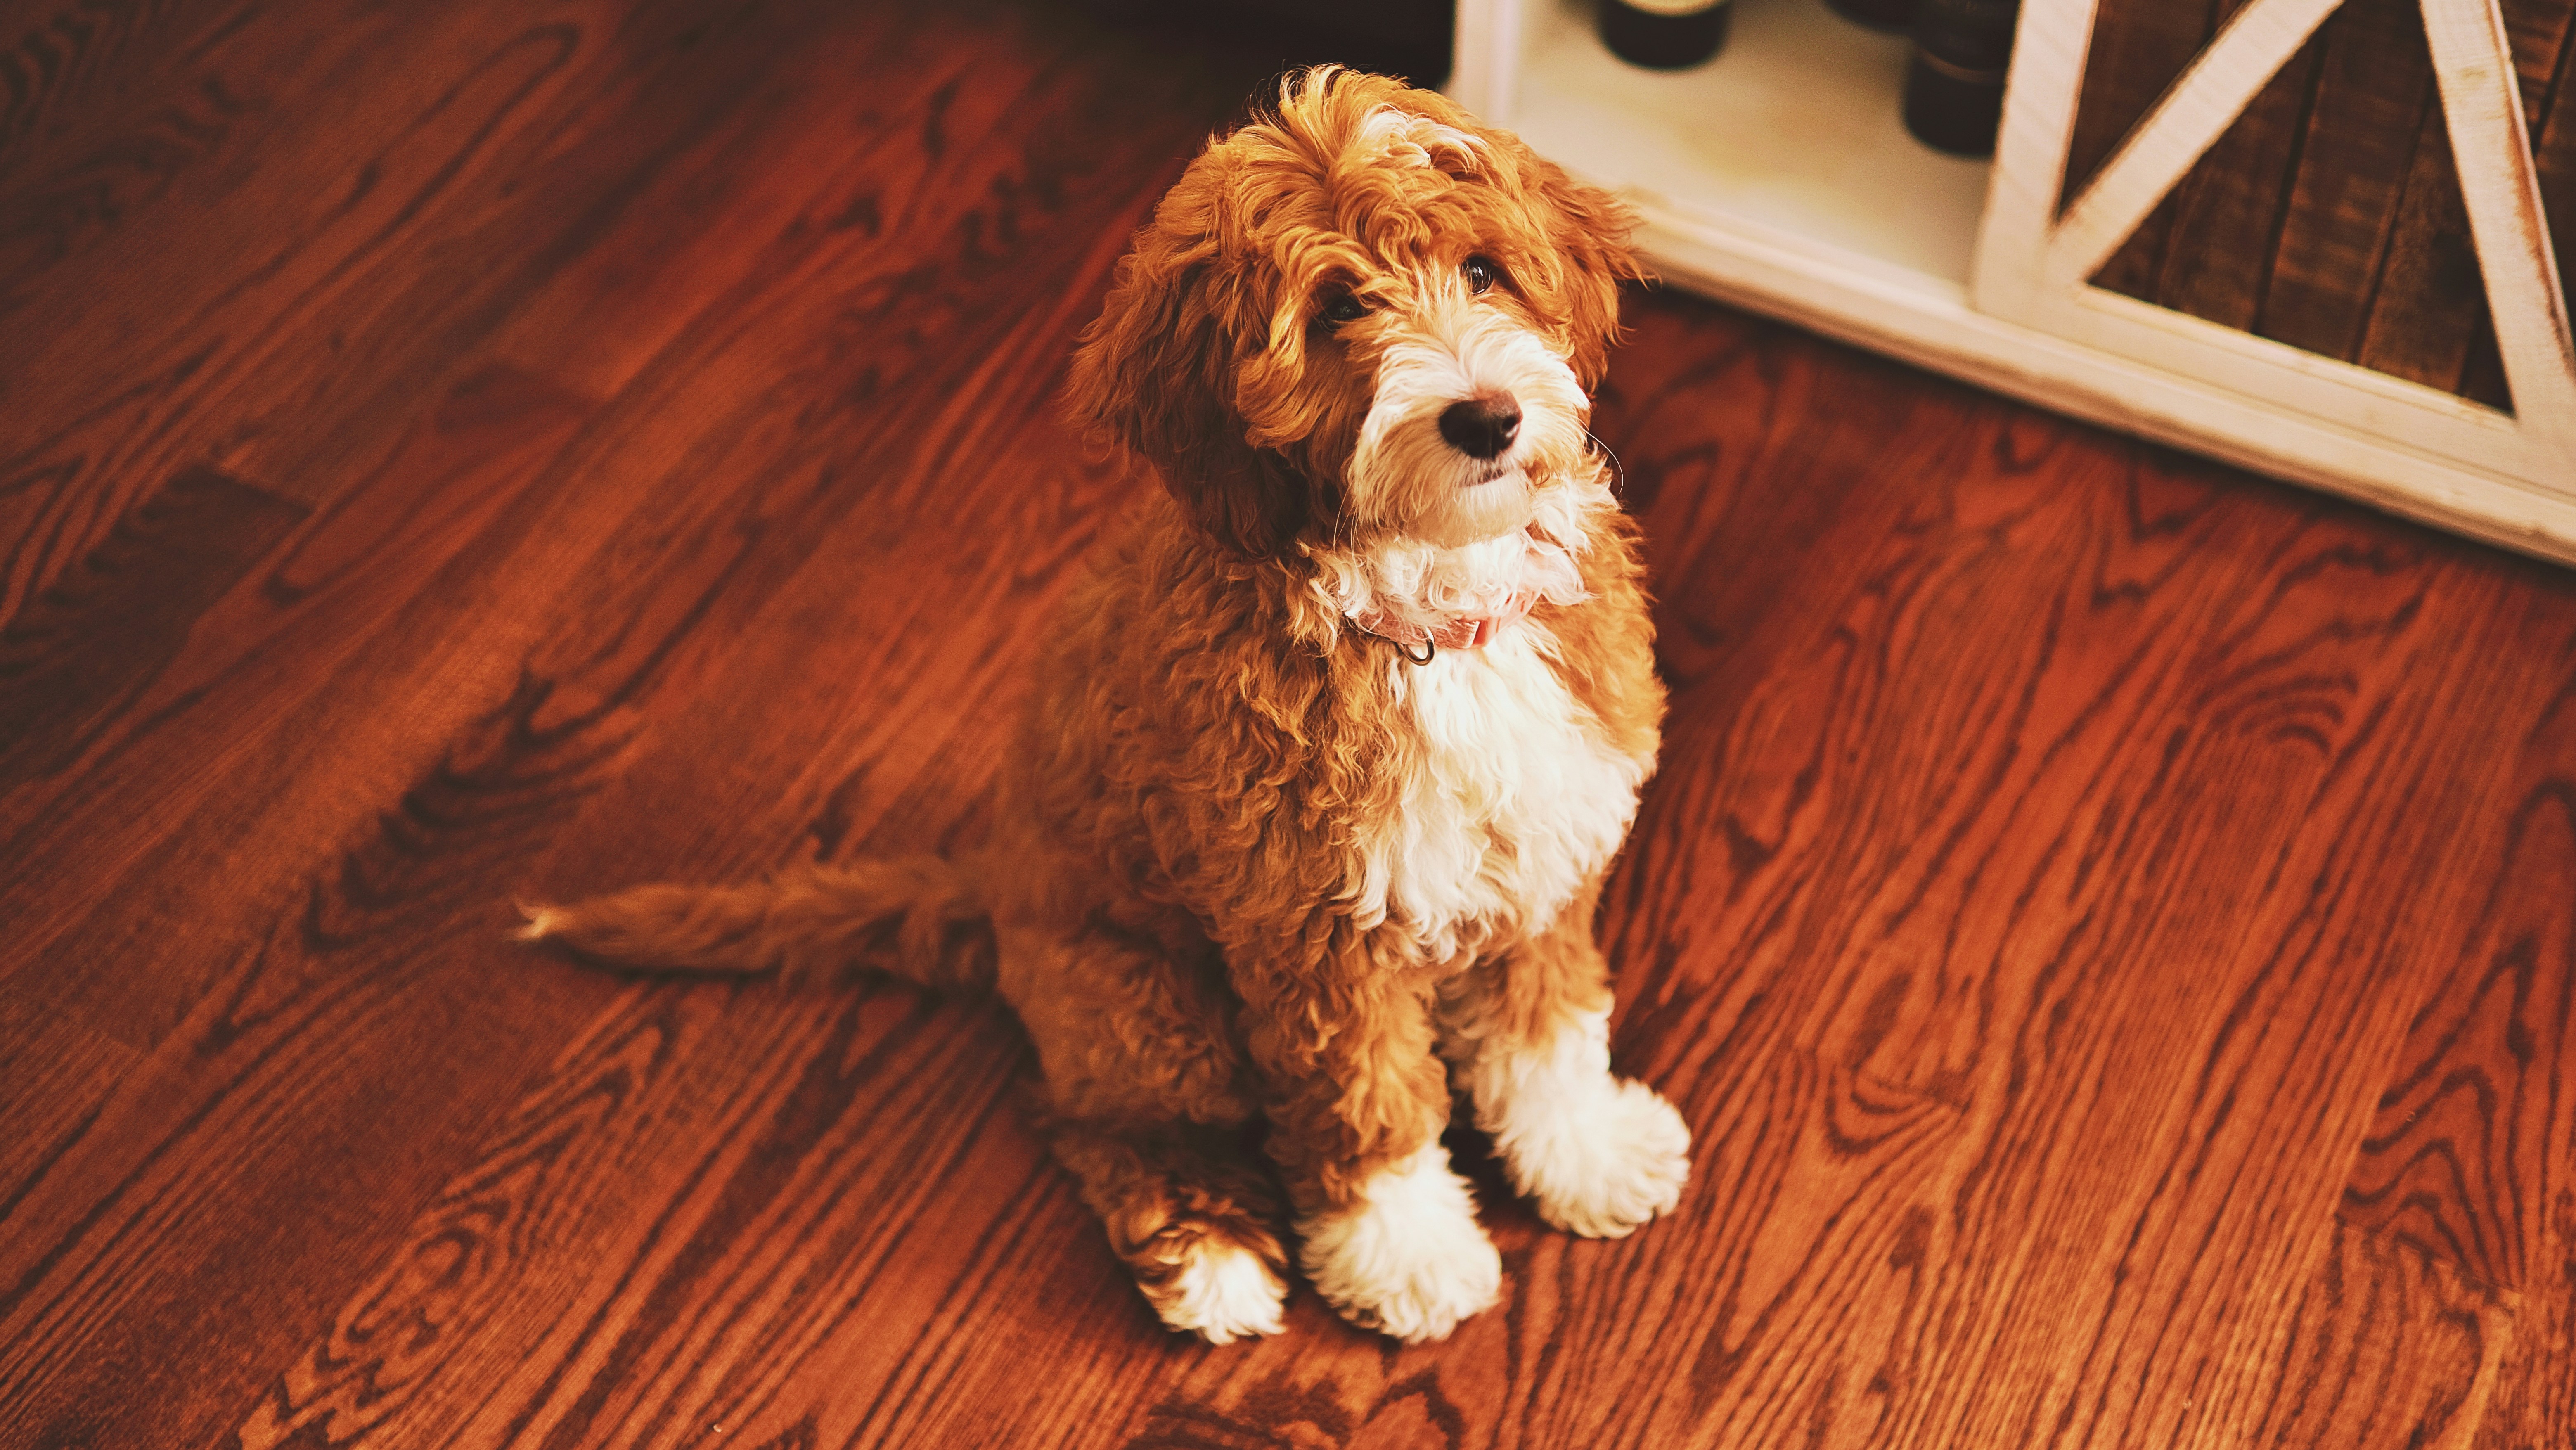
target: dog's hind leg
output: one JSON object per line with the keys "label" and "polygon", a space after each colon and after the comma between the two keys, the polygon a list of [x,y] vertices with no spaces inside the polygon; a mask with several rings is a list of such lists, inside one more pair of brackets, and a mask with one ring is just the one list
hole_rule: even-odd
{"label": "dog's hind leg", "polygon": [[1004,931],[1001,937],[1001,983],[1037,1046],[1045,1080],[1039,1125],[1106,1228],[1111,1244],[1165,1324],[1217,1343],[1279,1331],[1286,1284],[1278,1198],[1269,1173],[1246,1139],[1258,1126],[1258,1109],[1232,1029],[1232,1004],[1213,953],[1203,942],[1161,939],[1153,932],[1115,929],[1097,920],[1075,932]]}
{"label": "dog's hind leg", "polygon": [[1151,1129],[1117,1129],[1077,1120],[1051,1119],[1042,1124],[1056,1157],[1079,1179],[1084,1198],[1101,1218],[1113,1247],[1164,1324],[1218,1344],[1281,1330],[1286,1255],[1272,1225],[1278,1216],[1274,1193],[1261,1166],[1244,1146],[1241,1131],[1173,1124]]}

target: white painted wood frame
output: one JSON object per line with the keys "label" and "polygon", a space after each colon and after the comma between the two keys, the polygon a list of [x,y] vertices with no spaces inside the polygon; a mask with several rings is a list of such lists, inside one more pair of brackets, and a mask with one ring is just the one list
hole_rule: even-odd
{"label": "white painted wood frame", "polygon": [[[1975,296],[1990,313],[2158,368],[2206,379],[2383,443],[2397,454],[2384,482],[2404,487],[2408,454],[2487,473],[2498,487],[2576,500],[2576,375],[2509,54],[2493,0],[2423,0],[2437,77],[2516,410],[2509,414],[2399,378],[2266,340],[2091,286],[2087,281],[2336,7],[2341,0],[2252,0],[2169,89],[2060,218],[2054,215],[2081,77],[2079,60],[2089,36],[2093,0],[2040,0],[2025,14],[1998,174],[1982,235]],[[2508,518],[2522,502],[2499,491],[2492,506]]]}

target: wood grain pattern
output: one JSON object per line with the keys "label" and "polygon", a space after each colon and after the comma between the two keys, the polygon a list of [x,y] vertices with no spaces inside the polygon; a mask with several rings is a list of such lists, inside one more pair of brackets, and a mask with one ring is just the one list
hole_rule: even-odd
{"label": "wood grain pattern", "polygon": [[2557,1064],[2575,1025],[2576,903],[2563,886],[2576,865],[2576,781],[2568,776],[2568,749],[2576,743],[2576,701],[2554,698],[2514,754],[2513,770],[2497,795],[2504,825],[2477,873],[2486,895],[2475,920],[2420,1006],[2344,1193],[2341,1214],[2519,1307],[2523,1330],[2509,1350],[2500,1390],[2507,1412],[2481,1445],[2553,1444],[2576,1434],[2576,1383],[2548,1363],[2567,1349],[2576,1294],[2576,1181],[2576,1110]]}
{"label": "wood grain pattern", "polygon": [[0,542],[10,549],[0,687],[0,1444],[58,1447],[1091,1446],[2551,1446],[2576,1432],[2576,1117],[2564,1102],[2576,967],[2576,589],[2566,575],[2094,432],[1708,306],[1642,291],[1596,420],[1649,534],[1673,712],[1664,758],[1599,923],[1621,980],[1616,1052],[1682,1106],[1699,1144],[1682,1209],[1626,1242],[1570,1240],[1511,1198],[1477,1134],[1452,1133],[1506,1260],[1505,1302],[1442,1344],[1405,1349],[1345,1327],[1300,1286],[1281,1337],[1217,1350],[1162,1333],[1019,1112],[1028,1048],[1004,1013],[882,984],[624,981],[511,945],[512,898],[979,840],[1025,671],[1086,551],[1140,489],[1067,435],[1053,393],[1130,228],[1272,63],[1263,38],[1171,40],[1033,0],[927,7],[564,0],[541,7],[70,2],[0,35],[0,219],[1,325],[41,370],[0,377]]}
{"label": "wood grain pattern", "polygon": [[0,629],[0,775],[0,793],[37,776],[56,774],[83,750],[85,727],[117,712],[177,654],[197,617],[275,547],[308,511],[213,472],[200,469],[182,476],[138,506],[89,557],[86,568],[49,589],[29,615]]}
{"label": "wood grain pattern", "polygon": [[[2300,1297],[2296,1326],[2281,1346],[2278,1376],[2255,1424],[2254,1443],[2316,1445],[2375,1444],[2466,1446],[2483,1424],[2498,1357],[2509,1352],[2514,1319],[2484,1286],[2462,1279],[2449,1264],[2384,1238],[2340,1227]],[[2490,1429],[2513,1423],[2511,1414],[2496,1417]]]}
{"label": "wood grain pattern", "polygon": [[2097,4],[2087,49],[2059,197],[2061,210],[2090,184],[2124,139],[2206,45],[2222,19],[2243,6],[2230,0],[2217,0],[2215,5]]}
{"label": "wood grain pattern", "polygon": [[[2355,359],[2367,366],[2431,386],[2467,391],[2468,353],[2481,336],[2493,337],[2492,316],[2460,192],[2456,161],[2450,153],[2438,105],[2420,121],[2399,206],[2391,220],[2381,279],[2382,301],[2370,311]],[[2510,407],[2509,389],[2506,398],[2485,400]]]}
{"label": "wood grain pattern", "polygon": [[[2544,17],[2509,8],[2508,15],[2518,86],[2532,130],[2535,167],[2552,249],[2572,312],[2576,312],[2576,81],[2570,78],[2576,63],[2576,12],[2560,15],[2553,26]],[[2473,378],[2472,396],[2493,398],[2498,384],[2483,378]]]}
{"label": "wood grain pattern", "polygon": [[10,1125],[10,1132],[0,1139],[0,1182],[9,1186],[10,1201],[0,1207],[0,1223],[14,1216],[18,1200],[44,1180],[66,1151],[89,1132],[100,1103],[116,1081],[135,1068],[139,1054],[119,1043],[60,1019],[40,1018],[14,997],[0,997],[0,1057],[11,1069],[0,1082],[0,1121]]}
{"label": "wood grain pattern", "polygon": [[2189,297],[2194,315],[2249,331],[2270,315],[2273,296],[2286,266],[2273,259],[2286,247],[2289,222],[2278,199],[2284,174],[2314,170],[2306,150],[2322,139],[2307,123],[2309,107],[2305,86],[2325,62],[2314,39],[2274,75],[2150,218],[2165,238],[2154,287],[2156,295]]}
{"label": "wood grain pattern", "polygon": [[[2329,356],[2351,358],[2358,354],[2372,311],[2352,304],[2355,283],[2392,264],[2389,256],[2400,207],[2446,184],[2456,193],[2456,178],[2439,169],[2449,164],[2447,141],[2417,0],[2349,0],[2321,38],[2321,72],[2312,93],[2298,96],[2315,119],[2305,128],[2294,174],[2278,168],[2266,180],[2277,198],[2288,175],[2287,196],[2276,203],[2281,215],[2277,257],[2261,312],[2265,335]],[[2412,296],[2402,284],[2391,290],[2391,302],[2403,306]],[[2256,321],[2251,315],[2233,324],[2251,330]],[[2465,216],[2455,223],[2465,238]]]}

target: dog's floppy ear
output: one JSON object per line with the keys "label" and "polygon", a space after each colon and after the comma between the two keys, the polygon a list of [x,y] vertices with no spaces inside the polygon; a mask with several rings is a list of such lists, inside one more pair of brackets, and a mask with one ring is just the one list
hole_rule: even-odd
{"label": "dog's floppy ear", "polygon": [[1189,227],[1168,225],[1170,213],[1187,205],[1178,189],[1121,259],[1103,315],[1085,331],[1072,365],[1067,393],[1077,422],[1145,459],[1197,523],[1226,548],[1248,557],[1269,557],[1285,550],[1305,518],[1305,483],[1287,458],[1247,443],[1245,423],[1234,406],[1240,308],[1244,300],[1222,295],[1223,271],[1215,242]]}
{"label": "dog's floppy ear", "polygon": [[1642,280],[1648,275],[1631,242],[1638,218],[1626,204],[1605,190],[1573,180],[1560,167],[1519,147],[1528,191],[1558,256],[1566,261],[1560,305],[1572,332],[1571,367],[1585,391],[1593,391],[1607,370],[1607,352],[1619,337],[1619,280]]}

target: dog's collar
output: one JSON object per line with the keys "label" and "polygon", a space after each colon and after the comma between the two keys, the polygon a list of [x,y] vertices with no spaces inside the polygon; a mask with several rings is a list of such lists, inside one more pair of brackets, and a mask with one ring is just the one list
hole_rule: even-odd
{"label": "dog's collar", "polygon": [[1500,608],[1487,612],[1446,616],[1439,625],[1429,626],[1403,618],[1377,606],[1348,616],[1352,624],[1363,632],[1395,643],[1409,661],[1427,665],[1439,649],[1466,650],[1481,648],[1497,637],[1503,629],[1527,616],[1540,598],[1537,590],[1524,590],[1513,593]]}

